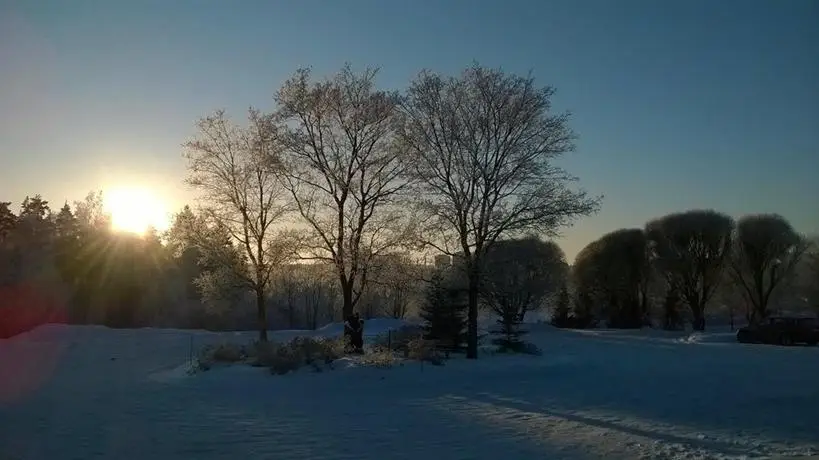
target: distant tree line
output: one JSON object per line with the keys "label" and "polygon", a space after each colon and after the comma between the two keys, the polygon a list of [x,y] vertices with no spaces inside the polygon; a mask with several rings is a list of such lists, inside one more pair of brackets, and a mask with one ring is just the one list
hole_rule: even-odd
{"label": "distant tree line", "polygon": [[[39,194],[25,199],[16,213],[9,202],[0,202],[0,337],[9,337],[47,322],[106,325],[112,327],[165,327],[219,330],[246,330],[258,327],[257,319],[248,306],[253,302],[245,281],[236,273],[245,273],[248,265],[235,241],[223,230],[205,225],[205,217],[186,207],[177,214],[170,229],[162,235],[152,229],[142,235],[111,231],[110,218],[103,210],[101,193],[90,193],[85,200],[54,210]],[[340,297],[329,265],[286,263],[271,272],[271,287],[264,292],[273,317],[265,324],[266,328],[314,329],[342,318]],[[361,300],[364,317],[389,316],[401,318],[417,308],[419,294],[414,276],[416,268],[408,257],[383,257],[372,265],[372,284]]]}
{"label": "distant tree line", "polygon": [[[643,229],[623,229],[607,234],[583,248],[570,267],[559,245],[533,236],[497,241],[483,259],[479,306],[497,318],[496,343],[515,349],[521,347],[521,326],[528,314],[549,310],[556,325],[570,327],[606,326],[623,328],[651,326],[678,330],[687,318],[693,328],[702,329],[707,315],[753,324],[781,311],[819,313],[819,253],[815,244],[798,234],[781,215],[746,215],[736,223],[715,211],[689,211],[654,220]],[[249,329],[258,325],[250,307],[256,297],[237,273],[245,273],[249,266],[239,246],[226,231],[206,225],[207,218],[186,206],[177,214],[170,229],[161,235],[152,230],[141,236],[111,231],[100,193],[91,193],[82,201],[63,205],[56,213],[41,196],[26,197],[16,213],[8,202],[0,202],[0,306],[4,338],[46,322],[134,327],[150,326],[220,330]],[[460,254],[439,268],[414,260],[409,253],[392,253],[370,262],[368,288],[359,298],[358,309],[365,318],[419,316],[427,323],[428,336],[457,351],[466,345],[468,282]],[[265,302],[270,313],[266,328],[314,329],[343,319],[342,300],[332,264],[324,262],[286,262],[272,269]],[[702,223],[680,224],[687,219]]]}
{"label": "distant tree line", "polygon": [[[670,329],[681,328],[686,317],[694,330],[705,330],[707,316],[711,314],[751,323],[762,321],[778,311],[806,314],[819,313],[819,278],[816,271],[817,247],[797,232],[784,217],[774,214],[747,215],[735,222],[730,216],[711,210],[693,210],[670,214],[647,223],[644,229],[625,229],[612,232],[589,244],[577,255],[572,271],[574,290],[573,326],[586,327],[601,321],[610,327],[634,328],[654,324]],[[564,310],[559,322],[569,323]]]}

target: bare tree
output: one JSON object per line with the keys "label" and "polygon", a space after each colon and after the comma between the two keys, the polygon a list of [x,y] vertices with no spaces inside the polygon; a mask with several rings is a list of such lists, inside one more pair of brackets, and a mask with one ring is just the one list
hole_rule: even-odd
{"label": "bare tree", "polygon": [[805,264],[807,269],[805,279],[800,284],[807,287],[799,290],[807,293],[805,299],[810,305],[819,315],[819,236],[808,240],[809,242],[808,257]]}
{"label": "bare tree", "polygon": [[643,229],[620,229],[606,234],[588,245],[575,258],[575,278],[578,282],[578,286],[594,301],[595,305],[603,305],[603,314],[607,319],[609,327],[640,328],[647,320],[649,309],[649,281],[647,242]]}
{"label": "bare tree", "polygon": [[320,319],[321,306],[327,302],[327,283],[323,268],[321,264],[305,264],[301,267],[303,272],[303,279],[301,293],[303,297],[304,311],[304,320],[307,327],[314,330],[318,328]]}
{"label": "bare tree", "polygon": [[419,294],[417,290],[421,276],[419,268],[411,259],[408,254],[402,253],[384,255],[374,265],[371,277],[371,285],[377,289],[386,305],[385,313],[396,319],[402,319],[407,315],[412,299]]}
{"label": "bare tree", "polygon": [[[221,110],[200,120],[197,125],[199,132],[194,139],[184,144],[189,172],[187,183],[199,191],[203,213],[213,225],[224,229],[242,249],[250,269],[236,273],[255,294],[256,300],[259,340],[267,341],[267,323],[266,296],[272,270],[288,258],[288,244],[275,235],[274,225],[282,220],[289,209],[278,176],[281,169],[269,119],[251,108],[247,127],[238,126]],[[239,266],[227,262],[226,266]]]}
{"label": "bare tree", "polygon": [[111,223],[110,215],[105,211],[103,203],[103,195],[102,191],[90,191],[83,200],[74,202],[75,216],[83,228],[88,229],[100,229],[107,228]]}
{"label": "bare tree", "polygon": [[314,281],[305,285],[303,290],[305,307],[305,320],[307,327],[313,330],[318,329],[319,313],[321,304],[324,299],[324,286],[320,283]]}
{"label": "bare tree", "polygon": [[407,240],[405,215],[397,204],[398,193],[406,184],[402,176],[404,165],[399,150],[394,148],[394,118],[399,96],[375,88],[376,71],[369,69],[358,75],[347,65],[334,78],[313,83],[309,69],[301,69],[281,87],[276,96],[279,140],[284,148],[285,165],[284,184],[294,200],[299,212],[311,231],[308,240],[301,243],[307,252],[303,256],[309,259],[325,261],[334,265],[338,279],[343,303],[341,315],[345,318],[352,314],[366,287],[368,269],[373,259]]}
{"label": "bare tree", "polygon": [[729,260],[734,222],[731,217],[712,210],[693,210],[687,212],[671,214],[650,222],[646,226],[646,234],[648,238],[653,261],[660,272],[664,274],[668,283],[688,304],[693,316],[693,326],[695,330],[705,330],[705,307],[714,294],[723,276],[723,271]]}
{"label": "bare tree", "polygon": [[785,280],[792,276],[796,267],[808,246],[806,240],[798,234],[784,217],[772,214],[746,216],[740,219],[737,225],[729,272],[733,281],[742,289],[743,296],[751,305],[748,321],[752,324],[769,316],[769,302],[774,291]]}
{"label": "bare tree", "polygon": [[276,279],[285,309],[286,318],[289,330],[297,328],[297,320],[298,300],[299,294],[303,292],[306,284],[301,273],[295,273],[295,267],[289,266],[283,266],[279,271],[279,275]]}
{"label": "bare tree", "polygon": [[403,123],[400,136],[403,146],[413,155],[414,200],[424,217],[420,237],[424,245],[457,257],[466,272],[468,280],[468,358],[477,358],[477,318],[481,260],[486,250],[499,238],[521,236],[530,231],[550,237],[577,217],[594,213],[600,200],[589,198],[585,192],[569,189],[569,183],[574,179],[551,161],[573,148],[573,134],[568,125],[568,114],[551,114],[552,87],[536,87],[534,78],[506,74],[499,70],[487,69],[475,64],[457,77],[448,78],[425,71],[413,81],[402,104]]}
{"label": "bare tree", "polygon": [[549,294],[554,294],[565,281],[569,269],[562,250],[554,241],[544,241],[532,236],[519,239],[499,240],[487,251],[484,260],[481,295],[484,301],[500,318],[504,318],[515,325],[524,321],[526,314],[542,307]]}

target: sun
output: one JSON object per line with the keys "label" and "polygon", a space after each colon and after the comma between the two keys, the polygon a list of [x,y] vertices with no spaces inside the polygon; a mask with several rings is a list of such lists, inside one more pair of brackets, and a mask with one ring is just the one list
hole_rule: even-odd
{"label": "sun", "polygon": [[150,189],[142,187],[116,187],[103,192],[103,203],[105,211],[110,214],[112,228],[117,231],[128,232],[140,235],[144,235],[149,228],[153,228],[159,231],[167,230],[170,224],[170,220],[166,206]]}

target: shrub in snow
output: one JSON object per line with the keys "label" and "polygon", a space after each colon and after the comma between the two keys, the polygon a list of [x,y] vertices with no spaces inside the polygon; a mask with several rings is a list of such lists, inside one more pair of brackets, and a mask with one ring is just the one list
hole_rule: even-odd
{"label": "shrub in snow", "polygon": [[406,354],[405,356],[410,359],[424,362],[429,362],[436,365],[442,365],[444,361],[444,357],[438,349],[435,341],[418,337],[408,342]]}
{"label": "shrub in snow", "polygon": [[395,365],[397,361],[393,351],[382,347],[374,347],[372,350],[368,351],[361,357],[360,362],[362,365],[380,368],[389,368]]}
{"label": "shrub in snow", "polygon": [[240,345],[228,343],[221,343],[223,344],[209,345],[204,348],[200,354],[199,359],[200,364],[227,363],[234,363],[242,361],[247,357],[244,347],[240,346]]}
{"label": "shrub in snow", "polygon": [[423,327],[415,325],[405,325],[396,330],[392,330],[382,334],[377,335],[373,340],[373,346],[399,352],[403,352],[407,350],[409,342],[423,336],[424,332]]}
{"label": "shrub in snow", "polygon": [[328,339],[322,338],[297,337],[287,343],[261,342],[255,344],[253,353],[254,365],[270,368],[271,372],[277,374],[284,374],[307,365],[317,367],[330,364],[334,361],[344,356],[347,339],[343,338]]}
{"label": "shrub in snow", "polygon": [[272,374],[281,375],[294,371],[306,364],[296,352],[288,347],[278,347],[270,353],[266,355],[266,365]]}

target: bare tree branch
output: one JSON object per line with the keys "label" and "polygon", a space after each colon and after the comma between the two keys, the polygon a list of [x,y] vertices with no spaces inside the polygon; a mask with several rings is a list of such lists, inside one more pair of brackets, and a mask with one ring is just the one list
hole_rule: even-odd
{"label": "bare tree branch", "polygon": [[265,296],[273,268],[288,259],[286,248],[275,237],[272,226],[281,221],[290,210],[278,177],[281,167],[274,136],[275,130],[271,119],[252,109],[248,112],[248,127],[241,127],[231,122],[222,110],[197,122],[199,133],[196,138],[184,144],[189,173],[187,183],[199,191],[202,208],[209,220],[226,231],[235,242],[241,246],[251,268],[250,273],[242,273],[250,288],[256,293],[260,340],[267,340]]}
{"label": "bare tree branch", "polygon": [[301,216],[311,229],[312,237],[307,245],[309,253],[306,257],[332,261],[336,268],[344,302],[343,311],[345,316],[351,314],[367,283],[367,273],[372,257],[403,244],[406,224],[401,213],[395,214],[398,193],[405,187],[403,152],[394,147],[394,120],[398,99],[397,94],[375,90],[376,70],[368,69],[358,75],[347,65],[332,79],[313,83],[309,70],[303,68],[284,84],[276,96],[279,140],[283,146],[286,169],[283,180]]}
{"label": "bare tree branch", "polygon": [[[458,78],[447,78],[425,71],[413,82],[401,106],[402,124],[400,135],[402,147],[412,155],[412,200],[423,219],[419,219],[420,241],[450,255],[462,254],[470,279],[469,339],[468,357],[477,357],[477,298],[480,260],[485,251],[499,238],[522,236],[532,231],[550,237],[578,217],[596,212],[600,200],[588,197],[585,192],[570,189],[569,184],[575,179],[552,163],[555,158],[573,149],[574,135],[568,126],[568,116],[551,114],[552,87],[538,88],[531,76],[521,77],[483,68],[476,64],[469,68]],[[449,247],[456,242],[457,250]]]}
{"label": "bare tree branch", "polygon": [[660,271],[664,274],[668,282],[685,300],[692,312],[695,330],[705,330],[705,310],[708,302],[713,296],[723,277],[723,271],[729,261],[731,246],[731,237],[734,226],[733,218],[712,210],[692,210],[687,212],[671,214],[650,222],[646,226],[646,233],[651,245],[652,260]]}
{"label": "bare tree branch", "polygon": [[735,234],[733,251],[729,266],[729,273],[734,282],[742,288],[743,295],[752,306],[748,320],[751,324],[769,317],[769,302],[774,291],[786,280],[792,276],[798,264],[809,245],[806,239],[797,233],[784,217],[775,215],[754,215],[746,216],[739,220]]}

